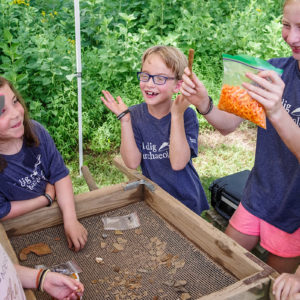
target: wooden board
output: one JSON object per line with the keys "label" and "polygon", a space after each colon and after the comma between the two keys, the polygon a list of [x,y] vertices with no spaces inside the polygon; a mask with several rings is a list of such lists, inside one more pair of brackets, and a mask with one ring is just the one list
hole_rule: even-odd
{"label": "wooden board", "polygon": [[[124,191],[125,183],[105,187],[93,191],[80,194],[75,196],[75,205],[78,219],[111,210],[139,201],[143,200],[143,191],[142,187],[132,190]],[[56,202],[50,207],[45,207],[15,218],[2,221],[2,223],[6,231],[8,236],[11,236],[23,234],[57,225],[63,222],[60,210]]]}

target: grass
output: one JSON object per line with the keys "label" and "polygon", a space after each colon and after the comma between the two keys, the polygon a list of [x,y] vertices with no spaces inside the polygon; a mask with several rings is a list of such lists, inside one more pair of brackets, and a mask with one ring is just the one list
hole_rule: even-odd
{"label": "grass", "polygon": [[[246,169],[251,169],[254,163],[256,134],[256,130],[251,124],[244,122],[239,129],[227,136],[223,136],[215,130],[207,129],[200,132],[199,137],[199,152],[198,157],[193,160],[194,165],[199,175],[206,194],[208,199],[210,199],[209,186],[215,179]],[[113,152],[98,154],[88,153],[84,155],[84,164],[88,166],[91,173],[98,187],[114,184],[126,181],[127,179],[117,168],[113,166],[112,161],[113,157],[119,154],[118,150]],[[87,192],[88,188],[83,177],[79,177],[78,166],[78,161],[74,160],[66,164],[69,167],[75,194]]]}

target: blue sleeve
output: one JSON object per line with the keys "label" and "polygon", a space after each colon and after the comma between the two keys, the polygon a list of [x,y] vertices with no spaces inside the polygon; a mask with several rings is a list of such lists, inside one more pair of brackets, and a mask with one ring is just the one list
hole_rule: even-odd
{"label": "blue sleeve", "polygon": [[199,128],[199,124],[196,113],[195,112],[192,108],[187,108],[184,114],[184,124],[187,141],[191,150],[191,158],[197,157],[198,153],[198,142]]}
{"label": "blue sleeve", "polygon": [[11,205],[10,201],[7,201],[0,193],[0,218],[2,218],[7,215],[10,211],[11,209]]}
{"label": "blue sleeve", "polygon": [[39,124],[35,122],[38,126],[37,125],[38,134],[40,141],[40,145],[41,151],[43,151],[45,155],[45,161],[44,161],[47,172],[47,176],[49,183],[53,184],[61,179],[65,177],[70,173],[66,166],[61,155],[56,147],[54,142],[52,138],[46,129]]}

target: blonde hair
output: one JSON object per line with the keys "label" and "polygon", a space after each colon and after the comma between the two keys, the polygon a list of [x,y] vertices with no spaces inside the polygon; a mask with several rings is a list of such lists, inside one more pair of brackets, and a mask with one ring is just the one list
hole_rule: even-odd
{"label": "blonde hair", "polygon": [[142,57],[142,66],[147,58],[152,54],[156,54],[160,56],[160,57],[164,62],[168,68],[172,70],[176,79],[180,80],[182,77],[185,68],[187,67],[188,63],[186,56],[178,49],[174,47],[170,46],[158,45],[159,46],[154,46],[147,49],[144,53]]}

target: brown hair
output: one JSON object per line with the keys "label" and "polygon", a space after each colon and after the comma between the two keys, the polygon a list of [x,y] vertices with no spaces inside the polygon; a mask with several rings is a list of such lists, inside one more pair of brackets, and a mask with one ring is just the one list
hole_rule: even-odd
{"label": "brown hair", "polygon": [[178,80],[181,79],[184,71],[185,67],[187,67],[188,63],[186,56],[178,49],[174,47],[170,46],[158,45],[159,46],[154,46],[147,49],[144,53],[142,57],[142,66],[147,58],[152,54],[158,54],[164,62],[168,68],[170,68]]}
{"label": "brown hair", "polygon": [[[27,146],[31,147],[38,146],[39,144],[39,140],[37,136],[34,131],[32,123],[29,117],[29,114],[27,108],[23,99],[16,89],[14,87],[12,83],[4,78],[0,76],[0,87],[5,87],[3,86],[8,85],[15,95],[22,106],[24,110],[24,119],[23,123],[24,127],[24,142],[25,142]],[[4,171],[3,170],[7,165],[7,164],[3,156],[0,155],[0,172]]]}

